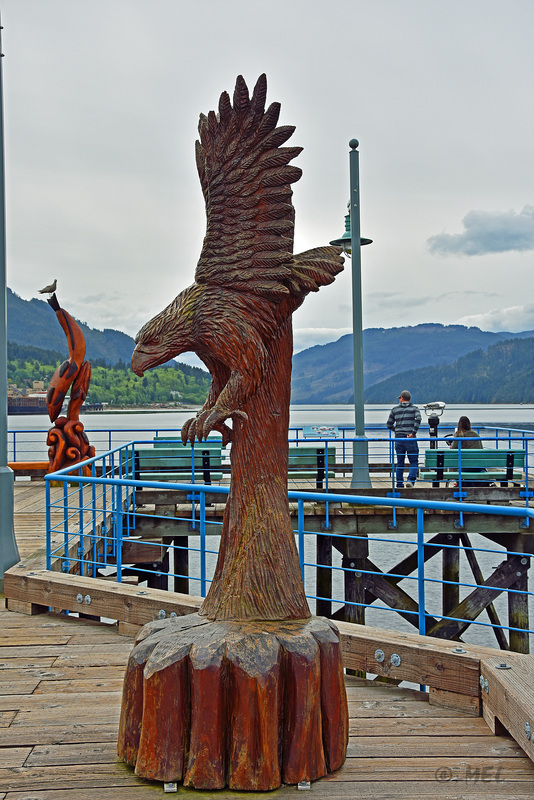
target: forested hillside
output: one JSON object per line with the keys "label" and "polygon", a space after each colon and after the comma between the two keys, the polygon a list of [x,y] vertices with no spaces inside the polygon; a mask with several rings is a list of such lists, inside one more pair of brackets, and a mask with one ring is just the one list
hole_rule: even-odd
{"label": "forested hillside", "polygon": [[[7,340],[16,344],[66,352],[66,342],[65,335],[57,320],[55,313],[46,301],[34,298],[28,301],[21,298],[7,288]],[[113,365],[120,361],[129,362],[134,348],[134,339],[121,331],[111,329],[99,330],[91,328],[83,322],[78,321],[84,334],[87,350],[87,360],[103,359],[108,364]]]}
{"label": "forested hillside", "polygon": [[[210,382],[209,374],[200,369],[183,364],[161,367],[150,370],[141,378],[133,373],[129,364],[121,361],[114,367],[107,366],[103,359],[92,360],[92,376],[87,403],[106,403],[116,406],[141,406],[155,403],[195,405],[202,405],[206,397]],[[31,390],[33,381],[42,380],[46,388],[57,366],[65,359],[65,355],[58,352],[8,343],[8,382]]]}
{"label": "forested hillside", "polygon": [[441,400],[447,403],[534,403],[534,338],[508,340],[492,345],[485,351],[480,349],[470,353],[450,364],[405,371],[372,386],[365,393],[365,401],[369,403],[380,403],[393,402],[401,390],[406,388],[411,391],[415,402]]}
{"label": "forested hillside", "polygon": [[[506,332],[495,333],[482,331],[478,328],[458,325],[423,324],[411,327],[385,329],[381,328],[368,329],[363,332],[364,382],[366,390],[393,375],[422,367],[453,363],[461,356],[481,348],[485,349],[500,341],[534,336],[532,331],[517,334]],[[295,355],[293,359],[292,403],[345,403],[353,401],[353,360],[352,335],[346,335],[335,342],[310,348]],[[392,398],[388,395],[386,403]]]}

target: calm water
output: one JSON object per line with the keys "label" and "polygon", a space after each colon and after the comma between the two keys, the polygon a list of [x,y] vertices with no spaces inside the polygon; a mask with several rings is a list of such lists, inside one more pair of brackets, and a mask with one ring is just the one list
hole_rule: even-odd
{"label": "calm water", "polygon": [[[114,446],[123,441],[145,438],[143,431],[147,431],[146,438],[151,438],[155,429],[162,431],[176,430],[196,412],[193,408],[185,411],[173,411],[106,413],[83,414],[82,421],[91,441],[99,453],[108,449],[107,430],[111,428],[121,432],[114,439]],[[468,415],[473,425],[534,430],[534,404],[524,405],[447,405],[441,418],[441,429],[445,435],[455,425],[461,415]],[[32,416],[9,416],[8,430],[21,432],[17,442],[17,459],[46,459],[46,432],[50,426],[47,415]],[[322,425],[349,426],[353,424],[354,410],[351,405],[292,406],[290,420],[291,426]],[[389,533],[370,543],[370,557],[382,569],[391,568],[412,550],[415,536],[404,536],[406,544],[399,542],[399,534]],[[472,546],[490,548],[493,552],[478,555],[485,578],[505,559],[505,550],[476,535],[472,537]],[[371,609],[366,617],[369,624],[411,632],[415,630],[410,624],[392,612]],[[385,425],[392,404],[366,406],[365,412],[366,427]],[[472,626],[462,637],[467,642],[496,646],[493,632],[486,627]],[[437,584],[428,583],[426,610],[439,617],[441,587]],[[427,564],[426,575],[431,578],[439,578],[441,560],[438,556]],[[306,587],[308,594],[315,594],[315,570],[311,567],[306,569]],[[334,571],[334,596],[343,597],[343,572]],[[495,602],[502,624],[506,624],[506,596],[501,596]],[[315,545],[312,537],[307,537],[305,559],[312,564],[315,560]],[[416,596],[415,581],[403,580],[400,585],[409,595]],[[461,567],[461,579],[469,583],[474,581],[464,558]],[[208,537],[208,548],[216,549],[217,537]],[[341,567],[341,556],[335,551],[333,567]],[[468,587],[461,587],[461,597],[466,596],[472,589]],[[192,581],[190,591],[195,594],[198,590],[196,583]],[[8,437],[10,451],[8,458],[12,458],[12,437]],[[488,623],[485,612],[478,620]],[[216,557],[211,557],[209,566],[214,567]],[[428,434],[421,429],[422,437]],[[196,567],[191,563],[192,573]],[[531,620],[534,611],[531,606]]]}
{"label": "calm water", "polygon": [[[460,415],[468,415],[473,425],[484,425],[534,429],[534,404],[522,404],[520,405],[447,405],[441,418],[440,425],[455,425]],[[178,428],[195,413],[195,408],[183,411],[114,412],[100,412],[82,415],[81,419],[87,430],[107,428],[131,429]],[[290,426],[321,425],[354,425],[354,407],[349,405],[297,405],[291,407],[290,418]],[[10,430],[48,429],[50,425],[47,415],[30,415],[26,416],[9,416],[7,425]],[[370,427],[385,424],[390,409],[395,403],[384,405],[365,405],[365,424]]]}

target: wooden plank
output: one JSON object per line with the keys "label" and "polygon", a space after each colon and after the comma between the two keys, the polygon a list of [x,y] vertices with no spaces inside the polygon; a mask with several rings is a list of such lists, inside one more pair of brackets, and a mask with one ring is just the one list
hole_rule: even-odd
{"label": "wooden plank", "polygon": [[442,737],[430,735],[413,736],[405,735],[392,736],[384,731],[382,737],[351,736],[349,740],[348,756],[362,758],[388,758],[465,757],[469,753],[469,758],[476,757],[523,758],[525,754],[516,742],[508,736],[493,737],[488,741],[487,736],[480,736]]}
{"label": "wooden plank", "polygon": [[89,743],[49,745],[39,745],[34,747],[26,761],[25,766],[31,767],[36,766],[67,765],[104,763],[113,764],[117,761],[117,747],[115,742],[102,742],[96,743]]}
{"label": "wooden plank", "polygon": [[429,689],[429,701],[430,705],[435,705],[446,708],[455,709],[471,714],[474,716],[480,716],[482,710],[480,697],[476,696],[461,694],[454,692],[450,692],[430,686]]}
{"label": "wooden plank", "polygon": [[56,632],[51,632],[46,635],[46,631],[44,635],[40,633],[34,634],[29,637],[25,635],[20,635],[0,636],[0,657],[9,652],[9,648],[14,648],[22,646],[32,646],[37,647],[41,645],[48,645],[53,646],[64,645],[68,643],[71,637],[70,635],[62,635]]}
{"label": "wooden plank", "polygon": [[[40,682],[32,696],[44,694],[57,693],[66,693],[71,694],[88,693],[108,691],[113,692],[122,692],[124,676],[122,675],[114,679],[112,678],[93,680],[48,680]],[[120,669],[124,674],[124,668]]]}
{"label": "wooden plank", "polygon": [[5,768],[18,768],[23,766],[32,751],[32,747],[19,747],[6,749],[0,746],[0,769]]}
{"label": "wooden plank", "polygon": [[[102,786],[98,788],[82,787],[76,787],[75,800],[153,800],[161,800],[162,794],[161,784],[143,784],[138,780],[130,786],[114,786],[110,787]],[[73,793],[71,789],[59,789],[55,788],[48,790],[39,790],[39,795],[32,795],[37,800],[73,800]],[[0,800],[29,800],[28,791],[10,791],[8,795],[0,794]],[[217,800],[225,800],[229,795],[224,793],[218,794]]]}
{"label": "wooden plank", "polygon": [[72,797],[78,797],[78,788],[89,786],[94,787],[127,786],[139,779],[133,778],[131,770],[125,765],[119,763],[112,765],[108,764],[72,765],[67,770],[60,766],[39,766],[26,768],[16,771],[8,769],[0,769],[0,786],[7,791],[8,795],[12,791],[23,790],[27,791],[31,787],[32,796],[43,790],[70,789]]}
{"label": "wooden plank", "polygon": [[87,713],[98,709],[100,704],[100,712],[105,713],[112,705],[120,709],[121,691],[115,692],[92,692],[89,697],[84,694],[83,698],[76,695],[67,694],[64,698],[50,698],[45,694],[33,695],[12,695],[0,699],[0,710],[16,708],[20,711],[30,710],[35,713],[39,713],[44,710],[48,710],[52,713],[57,713],[59,699],[61,699],[62,710],[66,714],[72,713],[74,709],[78,713]]}
{"label": "wooden plank", "polygon": [[[447,738],[451,739],[458,738],[462,739],[467,736],[488,737],[494,736],[485,721],[480,717],[437,717],[430,716],[426,717],[402,717],[390,718],[387,723],[387,734],[392,737],[405,736],[409,737],[420,736],[427,736]],[[349,723],[349,735],[357,737],[384,737],[385,731],[383,718],[350,718]]]}
{"label": "wooden plank", "polygon": [[[20,645],[12,647],[0,647],[0,661],[12,658],[18,658],[33,657],[37,652],[40,656],[61,657],[67,651],[67,647],[59,647],[53,644],[47,645],[42,644],[38,649],[31,646]],[[105,655],[109,654],[110,648],[108,644],[96,644],[91,643],[72,645],[68,648],[69,653],[73,658],[86,655],[90,656],[96,654],[101,655]],[[119,638],[113,645],[113,649],[117,655],[119,652],[123,657],[131,651],[131,643],[127,640]]]}
{"label": "wooden plank", "polygon": [[[441,757],[397,758],[393,757],[373,758],[347,758],[342,770],[329,774],[322,779],[326,783],[344,782],[365,783],[386,780],[391,784],[407,780],[436,781],[437,770],[447,770],[451,776],[450,780],[461,782],[474,782],[478,771],[478,781],[485,774],[487,782],[494,781],[519,780],[531,782],[531,790],[534,794],[534,765],[525,758],[501,758],[493,756],[482,757],[464,753],[458,757]],[[502,782],[500,788],[502,793]]]}
{"label": "wooden plank", "polygon": [[350,718],[379,718],[410,717],[414,718],[425,716],[436,718],[458,718],[465,715],[463,713],[455,709],[442,708],[425,703],[404,702],[394,701],[388,704],[385,700],[378,704],[371,700],[367,702],[348,703]]}
{"label": "wooden plank", "polygon": [[[530,758],[534,761],[534,748],[532,744],[532,732],[534,728],[534,667],[532,657],[526,655],[506,653],[506,662],[511,669],[502,669],[498,666],[503,663],[503,658],[496,655],[481,660],[481,677],[488,681],[488,691],[482,691],[483,705],[510,733]],[[527,727],[527,723],[530,727],[530,736]]]}
{"label": "wooden plank", "polygon": [[80,742],[111,742],[116,746],[118,734],[118,722],[108,723],[96,725],[92,722],[75,722],[67,725],[64,719],[62,724],[49,726],[44,724],[29,726],[10,727],[2,730],[2,747],[48,745],[64,743],[73,744]]}
{"label": "wooden plank", "polygon": [[[532,783],[522,782],[506,783],[506,795],[498,793],[503,790],[503,783],[484,783],[469,785],[469,795],[458,795],[458,784],[454,782],[442,784],[435,781],[417,782],[404,781],[392,791],[391,783],[387,781],[372,782],[372,796],[360,785],[324,783],[320,780],[312,784],[313,797],[322,800],[353,800],[362,798],[376,800],[415,800],[457,800],[460,796],[475,800],[518,800],[532,797]],[[119,787],[94,789],[82,787],[76,788],[76,800],[141,800],[162,797],[161,785],[154,784],[148,785],[137,784],[131,787],[132,794],[128,795],[128,787]],[[220,790],[215,794],[197,793],[180,788],[177,796],[189,800],[215,798],[219,800],[239,800],[239,795],[235,792]],[[55,789],[50,792],[39,790],[38,800],[72,800],[72,792],[69,796],[68,790]],[[295,798],[295,786],[284,786],[276,791],[276,798]],[[10,792],[4,800],[29,800],[27,793],[19,792]],[[263,800],[274,797],[266,793],[242,794],[244,798]]]}
{"label": "wooden plank", "polygon": [[51,667],[55,660],[55,657],[43,658],[36,654],[34,657],[24,658],[6,658],[0,660],[0,669],[4,670],[19,670],[31,667],[41,668],[46,667]]}
{"label": "wooden plank", "polygon": [[[76,787],[76,800],[146,800],[159,796],[161,800],[162,791],[160,787],[139,784],[131,787],[100,787],[96,789],[84,787]],[[63,790],[57,789],[40,790],[38,795],[30,795],[37,800],[72,800],[72,793],[69,789]],[[0,793],[0,800],[28,800],[29,796],[27,792],[15,791],[6,794]],[[131,795],[127,794],[131,790]]]}
{"label": "wooden plank", "polygon": [[50,681],[87,680],[97,682],[101,680],[116,679],[124,675],[124,671],[126,662],[122,664],[116,665],[94,666],[83,667],[70,665],[66,666],[58,666],[39,668],[29,668],[20,671],[14,680],[20,679],[24,681],[34,678],[43,684],[44,688]]}
{"label": "wooden plank", "polygon": [[0,678],[0,696],[16,694],[32,694],[40,682],[39,678],[35,678],[31,680],[21,680],[20,675],[14,676],[12,680],[7,680],[3,677]]}
{"label": "wooden plank", "polygon": [[0,728],[8,728],[11,724],[15,717],[17,713],[17,709],[9,709],[11,710],[0,711]]}

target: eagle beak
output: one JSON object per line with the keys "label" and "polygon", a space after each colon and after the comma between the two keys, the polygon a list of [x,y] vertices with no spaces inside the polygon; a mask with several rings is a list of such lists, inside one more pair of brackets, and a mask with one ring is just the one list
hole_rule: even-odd
{"label": "eagle beak", "polygon": [[139,346],[136,346],[133,352],[131,362],[131,366],[134,373],[141,377],[145,374],[144,373],[149,367],[151,361],[154,361],[154,354],[145,353]]}

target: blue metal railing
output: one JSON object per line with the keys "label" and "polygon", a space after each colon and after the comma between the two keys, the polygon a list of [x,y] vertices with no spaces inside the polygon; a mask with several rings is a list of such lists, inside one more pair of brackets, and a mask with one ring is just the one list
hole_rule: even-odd
{"label": "blue metal railing", "polygon": [[[156,436],[176,436],[180,429],[157,426],[144,428],[86,428],[86,432],[98,455],[102,455],[116,447],[127,443],[134,439],[151,439]],[[18,461],[47,460],[47,450],[46,439],[49,428],[8,430],[8,461]],[[495,441],[495,446],[507,445],[507,441],[534,440],[534,432],[522,430],[480,425],[472,428],[486,439]],[[337,425],[339,436],[335,441],[338,446],[343,461],[352,456],[352,443],[354,439],[354,426],[346,425]],[[393,434],[383,425],[367,425],[366,436],[382,440],[392,440]],[[290,427],[289,438],[299,443],[304,441],[303,426]],[[455,426],[442,423],[440,427],[440,442],[447,434],[452,435]],[[424,423],[420,429],[420,435],[429,428]],[[323,437],[320,441],[327,441]]]}
{"label": "blue metal railing", "polygon": [[[95,577],[104,572],[114,570],[118,582],[131,570],[142,580],[159,578],[192,582],[205,597],[213,573],[221,521],[210,513],[205,495],[221,496],[221,503],[228,492],[228,486],[134,480],[130,477],[136,442],[129,442],[85,463],[91,475],[82,475],[82,467],[74,467],[46,476],[47,568],[59,560],[63,571]],[[493,560],[494,555],[518,556],[528,566],[530,557],[528,553],[480,546],[436,544],[429,542],[425,526],[425,511],[439,511],[460,514],[490,515],[498,519],[515,516],[526,531],[534,511],[527,506],[491,506],[469,502],[461,497],[461,503],[387,496],[372,498],[372,506],[415,510],[413,539],[396,539],[393,545],[417,547],[417,571],[414,576],[387,571],[381,572],[332,563],[331,570],[334,580],[364,572],[407,582],[408,591],[417,603],[417,610],[402,609],[403,617],[412,617],[420,633],[424,633],[429,623],[441,618],[457,619],[427,607],[428,598],[436,606],[435,589],[449,582],[434,575],[424,556],[429,548],[454,549],[460,552],[473,551]],[[134,542],[139,547],[154,547],[154,539],[136,535],[136,524],[163,520],[169,523],[169,517],[146,512],[136,506],[136,494],[143,489],[173,489],[185,493],[174,523],[188,526],[172,536],[189,536],[187,551],[191,559],[186,573],[176,572],[171,565],[168,569],[150,567],[141,562],[129,566],[123,562],[122,554],[124,542]],[[351,507],[371,504],[369,497],[328,492],[288,491],[290,504],[296,504],[296,540],[307,596],[316,602],[327,601],[341,607],[362,607],[380,611],[400,610],[383,605],[348,600],[339,585],[335,586],[330,598],[321,597],[312,588],[318,569],[325,570],[325,565],[312,560],[309,555],[310,541],[332,535],[328,509],[334,504]],[[336,533],[335,538],[341,541],[364,539],[372,546],[379,546],[386,553],[393,544],[384,537]],[[316,521],[307,523],[306,506],[308,502],[325,507],[325,520],[322,531]],[[485,589],[506,595],[524,594],[530,599],[534,596],[532,592],[489,585],[485,582]],[[161,554],[172,554],[172,560],[178,561],[184,545],[161,544]],[[456,582],[460,590],[469,592],[482,586],[477,580]],[[481,627],[496,627],[481,620],[459,619],[459,623],[474,624]],[[534,633],[531,629],[502,624],[497,628]],[[54,492],[53,482],[62,485],[62,490]]]}

